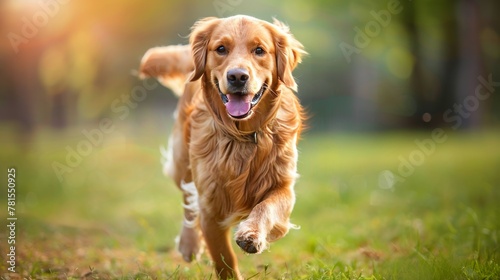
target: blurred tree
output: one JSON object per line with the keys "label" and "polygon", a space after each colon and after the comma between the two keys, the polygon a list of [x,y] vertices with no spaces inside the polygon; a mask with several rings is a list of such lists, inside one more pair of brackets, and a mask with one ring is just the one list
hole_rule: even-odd
{"label": "blurred tree", "polygon": [[[476,88],[479,82],[478,77],[480,76],[484,77],[485,75],[482,53],[480,43],[480,35],[483,28],[479,12],[478,2],[475,0],[460,0],[457,6],[458,30],[459,37],[457,50],[458,48],[460,62],[456,79],[455,103],[464,109],[453,106],[454,111],[460,110],[466,113],[457,112],[460,116],[463,127],[458,128],[473,128],[480,125],[480,116],[485,106],[481,106],[476,98],[477,106],[468,104],[467,99],[468,96],[474,96]],[[448,109],[452,109],[451,105]]]}
{"label": "blurred tree", "polygon": [[[131,95],[132,90],[139,82],[130,72],[138,67],[140,58],[148,48],[159,45],[187,43],[191,25],[198,19],[207,16],[229,16],[235,14],[249,14],[269,21],[274,16],[290,25],[293,34],[303,43],[310,54],[294,73],[299,83],[299,95],[313,116],[311,123],[312,128],[330,129],[334,128],[357,129],[392,128],[428,128],[456,124],[445,120],[443,114],[473,94],[478,76],[493,72],[493,80],[498,80],[500,49],[500,19],[496,14],[500,7],[500,2],[492,0],[401,1],[396,0],[370,1],[317,0],[306,2],[298,0],[242,1],[230,1],[223,12],[211,1],[185,0],[140,2],[131,0],[69,1],[47,16],[47,22],[37,27],[36,33],[20,45],[17,55],[8,40],[0,42],[0,86],[0,120],[15,120],[28,131],[40,124],[64,127],[113,115],[110,104]],[[39,5],[56,2],[4,0],[0,2],[0,32],[21,32],[26,20],[33,21],[34,15],[46,11]],[[483,123],[482,115],[492,116],[500,105],[500,99],[493,95],[465,120],[461,128],[472,127]],[[368,42],[347,59],[339,45],[344,43],[356,46],[355,41],[359,31],[367,28],[372,28]],[[144,103],[158,108],[173,100],[169,95],[149,94]],[[392,15],[386,25],[374,15],[388,10],[391,5],[396,5],[403,10]],[[159,87],[151,92],[166,92]]]}
{"label": "blurred tree", "polygon": [[[409,82],[411,95],[415,98],[416,108],[415,112],[408,120],[410,126],[416,128],[432,128],[443,124],[442,113],[452,105],[456,78],[456,69],[458,62],[457,51],[457,26],[454,14],[455,1],[449,0],[432,5],[412,2],[408,3],[408,9],[404,9],[403,21],[409,36],[411,51],[415,58],[414,67]],[[429,117],[423,120],[424,114]]]}

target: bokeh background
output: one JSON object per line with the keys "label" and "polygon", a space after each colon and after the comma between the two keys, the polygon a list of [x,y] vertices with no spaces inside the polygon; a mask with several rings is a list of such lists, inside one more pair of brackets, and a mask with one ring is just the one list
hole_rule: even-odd
{"label": "bokeh background", "polygon": [[[172,44],[186,44],[191,26],[197,19],[208,16],[228,16],[236,14],[246,14],[269,20],[275,17],[289,24],[296,37],[303,43],[310,54],[295,73],[300,85],[300,98],[311,113],[311,130],[345,129],[350,130],[371,130],[427,128],[450,125],[443,120],[444,112],[463,102],[468,95],[473,95],[480,75],[499,80],[499,21],[496,15],[499,7],[497,1],[441,1],[437,3],[426,1],[247,1],[241,0],[221,1],[150,1],[146,3],[135,1],[55,1],[6,0],[1,3],[1,26],[3,37],[1,48],[1,121],[12,124],[27,132],[43,127],[62,129],[88,122],[107,116],[114,117],[110,108],[113,100],[129,94],[140,83],[133,74],[142,55],[149,47]],[[465,129],[494,124],[499,119],[497,94],[493,94],[466,118],[460,128]],[[176,101],[160,87],[147,91],[147,96],[131,113],[136,116],[146,111],[160,112]]]}
{"label": "bokeh background", "polygon": [[[172,252],[174,237],[180,226],[180,195],[161,171],[159,147],[164,146],[173,120],[172,115],[177,99],[154,80],[141,81],[136,76],[141,57],[150,47],[187,43],[191,25],[198,19],[209,16],[225,17],[245,13],[271,22],[274,17],[288,24],[296,38],[303,43],[309,54],[294,73],[299,85],[299,97],[309,113],[308,130],[302,139],[300,169],[303,175],[297,186],[298,199],[295,219],[302,222],[303,229],[289,244],[304,242],[292,252],[276,247],[277,259],[293,255],[300,259],[328,260],[335,264],[330,270],[356,274],[358,269],[374,273],[373,263],[392,255],[413,256],[418,243],[441,244],[417,251],[418,258],[442,253],[445,248],[472,241],[471,249],[463,249],[466,261],[487,246],[498,258],[498,214],[500,153],[500,59],[500,2],[492,0],[395,1],[284,0],[143,1],[121,0],[90,1],[76,0],[2,0],[0,6],[0,130],[1,178],[5,178],[7,166],[18,169],[17,212],[24,219],[17,232],[24,245],[19,252],[24,276],[35,276],[50,272],[80,275],[67,267],[93,267],[104,262],[104,270],[116,276],[126,261],[117,255],[143,260],[140,254],[116,252],[116,248],[136,247],[146,252]],[[457,235],[462,226],[472,233],[477,227],[486,241],[478,245],[465,236]],[[417,233],[426,225],[437,228],[428,240],[420,240]],[[299,273],[306,275],[320,271],[313,261]],[[352,265],[352,255],[360,254],[367,265]],[[2,187],[2,205],[6,204],[7,190]],[[407,236],[404,243],[394,241],[397,235]],[[450,221],[447,229],[441,229],[442,219]],[[347,259],[332,259],[334,255],[348,255]],[[441,237],[451,235],[455,237],[443,243]],[[264,260],[257,271],[267,267]],[[50,237],[58,235],[59,243]]]}

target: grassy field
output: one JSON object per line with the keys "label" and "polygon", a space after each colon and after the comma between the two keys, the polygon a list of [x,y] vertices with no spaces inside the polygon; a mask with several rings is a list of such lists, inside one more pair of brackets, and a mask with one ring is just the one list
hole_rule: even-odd
{"label": "grassy field", "polygon": [[[237,250],[242,272],[246,278],[259,279],[500,279],[500,131],[476,132],[469,133],[448,133],[442,143],[423,141],[431,137],[431,132],[372,134],[307,134],[300,145],[299,171],[302,175],[296,186],[297,203],[291,219],[302,228],[292,231],[283,239],[273,244],[269,251],[257,256],[246,255]],[[4,127],[0,136],[1,180],[6,183],[7,167],[16,167],[16,273],[9,273],[7,260],[9,232],[4,224],[0,233],[0,277],[6,279],[216,279],[206,253],[199,263],[185,264],[176,252],[174,240],[181,224],[180,194],[169,179],[161,174],[159,147],[168,136],[156,127],[144,125],[131,127],[121,127],[103,137],[97,145],[88,147],[81,143],[86,139],[79,129],[62,132],[40,130],[28,140],[13,135],[10,128]],[[67,164],[68,148],[86,151],[79,160],[74,158],[59,182],[53,163]],[[0,218],[7,225],[7,186],[2,182]],[[415,140],[427,145],[420,149]]]}

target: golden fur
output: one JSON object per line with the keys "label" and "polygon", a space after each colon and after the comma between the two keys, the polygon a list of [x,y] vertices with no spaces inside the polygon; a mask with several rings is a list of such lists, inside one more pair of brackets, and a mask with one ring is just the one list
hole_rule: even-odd
{"label": "golden fur", "polygon": [[[180,96],[175,124],[169,143],[169,158],[164,169],[175,181],[184,194],[185,220],[178,242],[179,250],[187,262],[199,256],[205,242],[213,260],[218,276],[222,278],[241,278],[236,259],[231,245],[230,228],[239,224],[235,234],[235,242],[247,253],[260,253],[266,248],[267,244],[283,237],[294,225],[288,220],[296,199],[293,190],[296,177],[297,151],[296,145],[303,126],[304,113],[294,92],[297,88],[292,72],[305,52],[302,45],[291,35],[287,26],[276,20],[273,24],[246,16],[235,16],[227,18],[206,18],[199,21],[193,26],[189,45],[153,48],[144,55],[140,69],[141,77],[156,77]],[[249,108],[249,100],[258,102]],[[234,76],[230,76],[235,70],[239,72]]]}

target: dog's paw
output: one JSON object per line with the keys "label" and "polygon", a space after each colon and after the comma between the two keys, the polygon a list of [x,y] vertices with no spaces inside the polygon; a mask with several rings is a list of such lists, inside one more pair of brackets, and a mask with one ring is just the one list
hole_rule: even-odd
{"label": "dog's paw", "polygon": [[266,238],[259,235],[258,231],[252,230],[246,227],[242,224],[238,230],[235,235],[235,239],[237,244],[241,249],[247,253],[252,254],[257,254],[261,253],[267,247],[267,243]]}
{"label": "dog's paw", "polygon": [[188,263],[194,260],[199,260],[204,250],[204,243],[200,233],[198,233],[195,229],[183,227],[181,235],[176,238],[177,247],[183,258]]}
{"label": "dog's paw", "polygon": [[253,254],[259,252],[259,244],[255,244],[253,239],[239,240],[237,238],[236,242],[241,249],[248,253]]}

